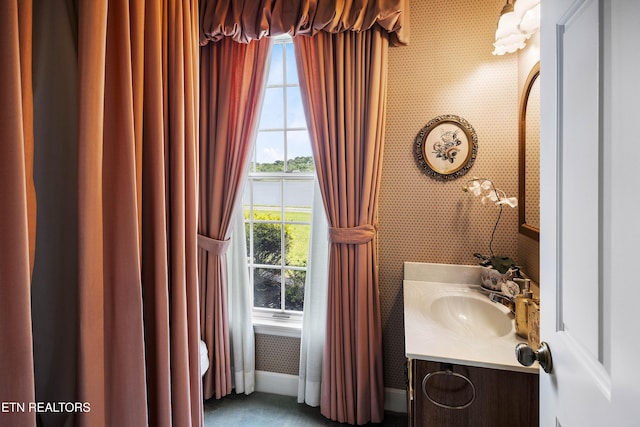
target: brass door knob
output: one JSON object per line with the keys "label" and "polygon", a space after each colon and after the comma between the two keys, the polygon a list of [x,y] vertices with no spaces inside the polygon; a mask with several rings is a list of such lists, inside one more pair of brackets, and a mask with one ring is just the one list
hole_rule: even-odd
{"label": "brass door knob", "polygon": [[518,362],[525,366],[531,366],[536,360],[547,374],[552,372],[552,361],[551,352],[547,343],[542,341],[537,351],[532,349],[530,346],[525,343],[516,344],[515,351]]}

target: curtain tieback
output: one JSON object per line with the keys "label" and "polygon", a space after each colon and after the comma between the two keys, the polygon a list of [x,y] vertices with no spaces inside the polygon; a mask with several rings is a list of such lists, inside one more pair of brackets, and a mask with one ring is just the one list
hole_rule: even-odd
{"label": "curtain tieback", "polygon": [[375,238],[378,227],[378,225],[365,224],[360,226],[340,228],[338,227],[329,227],[329,240],[331,243],[342,244],[364,244],[369,242]]}
{"label": "curtain tieback", "polygon": [[225,240],[219,240],[215,239],[199,234],[198,233],[197,240],[198,246],[203,249],[207,251],[213,255],[221,256],[225,254],[229,246],[230,242],[230,238]]}

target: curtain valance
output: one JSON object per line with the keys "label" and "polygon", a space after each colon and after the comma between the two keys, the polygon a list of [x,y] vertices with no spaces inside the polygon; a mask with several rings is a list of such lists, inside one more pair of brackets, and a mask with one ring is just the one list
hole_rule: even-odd
{"label": "curtain valance", "polygon": [[292,35],[312,35],[320,31],[335,33],[346,31],[364,31],[377,24],[389,33],[390,43],[395,46],[407,44],[409,37],[408,18],[410,0],[200,0],[200,13],[201,27],[200,44],[205,45],[210,41],[218,41],[224,37],[232,37],[235,41],[245,43],[267,36],[275,36],[288,33]]}

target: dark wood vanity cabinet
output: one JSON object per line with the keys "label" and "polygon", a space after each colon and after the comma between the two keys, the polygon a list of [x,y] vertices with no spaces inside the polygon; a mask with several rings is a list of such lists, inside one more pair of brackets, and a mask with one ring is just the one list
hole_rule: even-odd
{"label": "dark wood vanity cabinet", "polygon": [[538,375],[534,373],[517,372],[414,359],[409,361],[409,375],[408,412],[409,426],[418,427],[454,427],[458,426],[473,427],[537,427],[539,423],[538,416]]}

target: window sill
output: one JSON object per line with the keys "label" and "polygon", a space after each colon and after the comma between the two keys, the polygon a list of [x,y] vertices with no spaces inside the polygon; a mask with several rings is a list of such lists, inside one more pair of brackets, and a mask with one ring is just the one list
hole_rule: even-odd
{"label": "window sill", "polygon": [[301,338],[302,318],[296,319],[290,319],[282,320],[273,318],[259,317],[253,317],[253,321],[254,333],[265,335],[280,336],[296,338]]}

